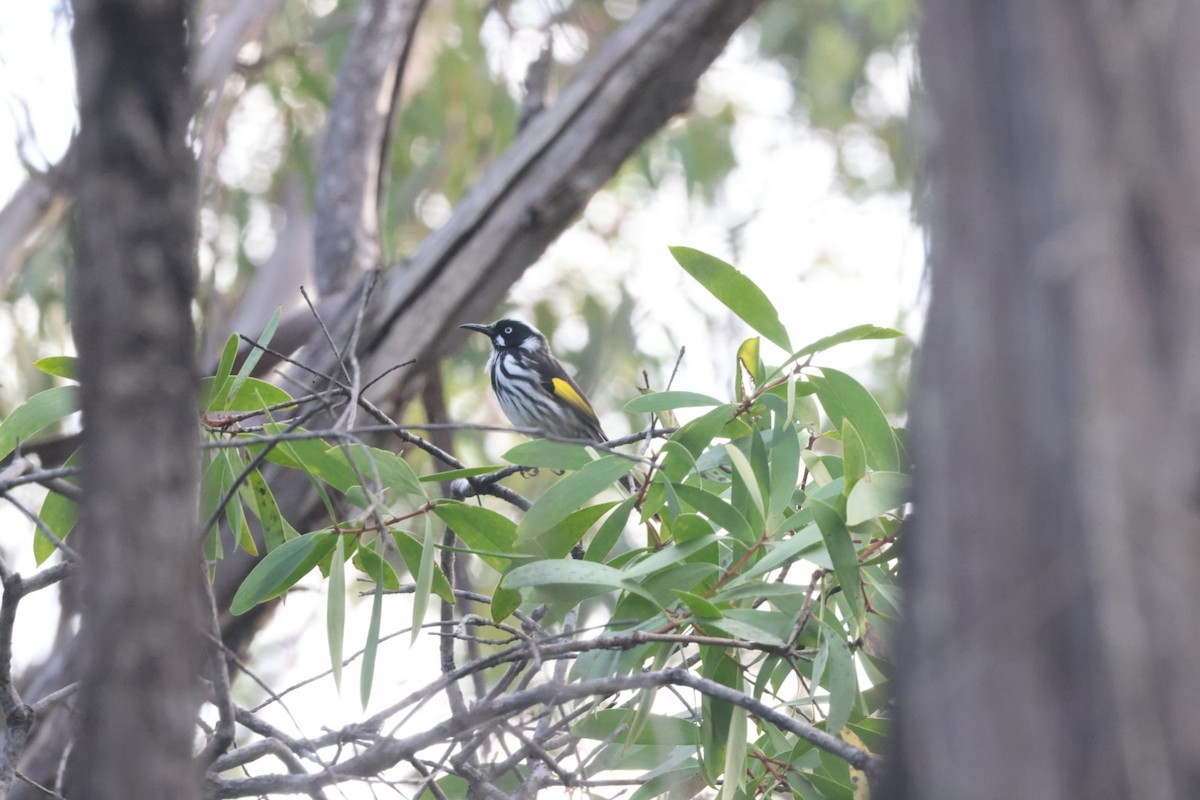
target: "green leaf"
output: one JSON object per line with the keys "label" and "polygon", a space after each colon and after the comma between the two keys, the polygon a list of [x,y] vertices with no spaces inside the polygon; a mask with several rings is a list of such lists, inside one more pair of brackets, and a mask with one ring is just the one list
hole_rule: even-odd
{"label": "green leaf", "polygon": [[[276,386],[260,379],[252,378],[246,379],[235,392],[232,391],[234,379],[227,376],[222,387],[218,385],[215,376],[201,379],[201,396],[226,396],[226,401],[213,400],[214,404],[222,406],[221,413],[234,413],[256,411],[271,406],[289,402],[293,399],[290,394]],[[210,412],[215,410],[205,409]]]}
{"label": "green leaf", "polygon": [[653,413],[684,408],[719,406],[721,401],[704,394],[686,391],[662,391],[639,396],[626,403],[624,410],[630,413]]}
{"label": "green leaf", "polygon": [[517,526],[518,539],[527,540],[547,531],[583,505],[583,503],[610,486],[631,469],[632,462],[620,456],[606,456],[588,464],[575,473],[567,476],[550,487],[532,506]]}
{"label": "green leaf", "polygon": [[[65,541],[78,521],[79,507],[74,501],[50,489],[46,496],[39,513],[39,518],[60,541]],[[34,533],[33,548],[36,563],[40,565],[58,549],[38,528]],[[80,455],[77,450],[64,462],[64,466],[72,467],[79,466]],[[78,486],[78,478],[65,478],[68,483]]]}
{"label": "green leaf", "polygon": [[719,800],[736,800],[746,780],[746,774],[748,711],[736,705],[731,711],[729,731],[726,743],[722,786],[719,795]]}
{"label": "green leaf", "polygon": [[289,538],[293,538],[286,535],[285,528],[286,523],[283,519],[275,499],[269,487],[260,472],[256,469],[249,474],[247,484],[254,499],[254,507],[262,528],[265,544],[268,551],[273,550]]}
{"label": "green leaf", "polygon": [[[710,533],[705,536],[669,546],[655,552],[622,571],[626,578],[638,578],[650,575],[661,570],[670,569],[674,575],[689,557],[703,549],[717,540],[716,534]],[[679,586],[682,581],[674,585]]]}
{"label": "green leaf", "polygon": [[811,550],[818,548],[822,541],[819,529],[814,525],[810,525],[796,532],[793,536],[773,545],[765,556],[731,582],[731,586],[764,574],[790,563]]}
{"label": "green leaf", "polygon": [[416,587],[413,598],[412,621],[412,630],[410,642],[415,643],[421,631],[421,625],[424,621],[432,586],[434,569],[435,541],[435,530],[432,516],[425,514],[425,534],[422,546],[422,557],[416,577]]}
{"label": "green leaf", "polygon": [[826,722],[826,731],[836,736],[849,719],[856,698],[857,688],[853,657],[843,637],[840,632],[822,622],[824,632],[822,648],[828,650],[828,659],[820,683],[829,694],[829,707]]}
{"label": "green leaf", "polygon": [[663,446],[666,453],[661,466],[662,473],[673,482],[678,482],[691,470],[696,460],[732,417],[737,407],[733,404],[725,404],[712,409],[701,416],[685,424],[671,436],[668,445],[675,445],[675,449]]}
{"label": "green leaf", "polygon": [[76,378],[78,358],[66,356],[52,356],[40,359],[32,363],[34,367],[46,374],[57,377],[74,380]]}
{"label": "green leaf", "polygon": [[497,623],[502,622],[514,613],[520,605],[522,597],[519,591],[498,586],[493,593],[490,607],[492,620]]}
{"label": "green leaf", "polygon": [[71,385],[47,389],[34,395],[14,410],[0,425],[0,459],[5,458],[13,452],[19,443],[26,442],[35,434],[51,424],[78,410],[79,404],[79,386]]}
{"label": "green leaf", "polygon": [[725,448],[735,471],[741,479],[761,518],[765,510],[764,504],[757,477],[746,455],[733,444],[726,444]]}
{"label": "green leaf", "polygon": [[845,484],[844,491],[848,493],[866,472],[866,454],[865,447],[857,430],[849,419],[844,419],[839,427],[842,434],[843,444],[843,473]]}
{"label": "green leaf", "polygon": [[595,562],[602,562],[607,556],[623,532],[626,523],[636,504],[637,497],[629,497],[618,506],[603,523],[586,549],[585,560]]}
{"label": "green leaf", "polygon": [[693,509],[706,517],[721,528],[727,531],[735,538],[750,547],[757,542],[758,538],[743,515],[719,497],[711,493],[687,484],[675,484],[674,488],[681,500]]}
{"label": "green leaf", "polygon": [[780,647],[787,643],[777,635],[763,628],[751,623],[729,617],[724,618],[708,624],[733,638]]}
{"label": "green leaf", "polygon": [[867,474],[856,484],[847,497],[846,510],[846,520],[848,525],[852,526],[860,524],[901,506],[906,500],[909,484],[909,477],[901,473],[880,471]]}
{"label": "green leaf", "polygon": [[[424,489],[411,467],[403,458],[391,451],[354,444],[349,446],[350,457],[362,474],[363,478],[373,482],[377,472],[384,488],[391,489],[402,495],[413,495],[424,498]],[[333,447],[339,452],[329,454],[335,458],[341,454],[341,448]]]}
{"label": "green leaf", "polygon": [[512,464],[520,466],[573,471],[579,470],[589,463],[598,459],[595,448],[584,445],[540,439],[536,439],[514,446],[501,457]]}
{"label": "green leaf", "polygon": [[720,620],[722,616],[721,610],[714,604],[702,596],[679,589],[671,589],[672,593],[679,598],[695,617],[701,620]]}
{"label": "green leaf", "polygon": [[680,266],[739,317],[757,331],[784,350],[791,352],[790,340],[774,306],[764,292],[748,278],[731,265],[713,256],[691,248],[677,246],[668,248]]}
{"label": "green leaf", "polygon": [[[649,714],[641,723],[637,736],[624,743],[628,745],[683,746],[694,747],[698,744],[700,729],[696,724],[688,720],[659,714]],[[603,741],[615,739],[623,729],[628,730],[636,712],[630,709],[601,709],[580,719],[571,726],[572,733],[581,738]]]}
{"label": "green leaf", "polygon": [[[339,448],[331,448],[327,442],[319,439],[282,440],[268,453],[267,460],[289,468],[303,471],[324,481],[344,493],[359,483],[358,476],[347,460],[344,451]],[[272,436],[285,432],[286,426],[276,423],[268,423],[263,426],[265,436]],[[253,445],[247,449],[256,454],[264,445]]]}
{"label": "green leaf", "polygon": [[769,450],[769,458],[770,490],[768,502],[768,527],[773,528],[790,505],[798,482],[801,462],[799,434],[789,420],[782,429],[774,430]]}
{"label": "green leaf", "polygon": [[547,531],[528,539],[524,539],[519,536],[516,542],[518,552],[543,558],[565,558],[601,516],[617,505],[617,500],[584,507],[571,514],[564,520]]}
{"label": "green leaf", "polygon": [[346,588],[345,583],[346,537],[337,535],[330,565],[327,592],[326,626],[333,681],[339,691],[342,671],[345,622]]}
{"label": "green leaf", "polygon": [[792,355],[785,363],[789,363],[796,360],[831,348],[837,345],[854,341],[869,340],[879,340],[897,338],[904,335],[901,331],[869,324],[862,324],[819,339],[805,346]]}
{"label": "green leaf", "polygon": [[[352,561],[354,566],[378,584],[381,580],[385,590],[394,591],[400,589],[400,580],[392,566],[381,554],[383,549],[378,538],[373,546],[361,546],[356,548]],[[417,562],[419,565],[419,545],[417,545],[418,551],[418,558]]]}
{"label": "green leaf", "polygon": [[[517,534],[516,523],[496,511],[483,507],[452,501],[440,501],[433,509],[434,513],[453,530],[468,548],[485,553],[513,553]],[[504,572],[509,566],[509,560],[490,555],[480,555],[481,559],[498,572]]]}
{"label": "green leaf", "polygon": [[899,449],[893,430],[882,410],[874,398],[863,386],[850,376],[836,370],[822,367],[823,378],[814,376],[809,379],[817,388],[817,394],[830,420],[836,425],[841,425],[845,420],[849,420],[860,436],[866,453],[867,463],[872,469],[887,471],[900,471]]}
{"label": "green leaf", "polygon": [[[726,755],[733,719],[734,706],[726,700],[704,695],[701,700],[702,717],[706,723],[702,726],[702,764],[711,785],[724,773]],[[743,677],[737,653],[721,647],[700,646],[701,676],[740,692],[744,691]]]}
{"label": "green leaf", "polygon": [[599,594],[613,590],[624,590],[636,594],[657,605],[653,595],[633,581],[626,579],[624,573],[607,565],[578,560],[545,560],[517,566],[506,574],[501,582],[503,586],[510,589],[555,587],[562,586],[585,590],[589,594]]}
{"label": "green leaf", "polygon": [[761,337],[752,337],[745,340],[738,348],[735,371],[736,375],[735,396],[739,402],[744,402],[749,397],[753,397],[763,373],[760,351]]}
{"label": "green leaf", "polygon": [[222,351],[217,370],[214,376],[202,380],[199,398],[199,406],[202,412],[211,412],[221,405],[232,386],[230,378],[233,364],[237,353],[239,340],[237,334],[231,334]]}
{"label": "green leaf", "polygon": [[[244,362],[238,372],[233,384],[230,394],[235,396],[247,380],[263,354],[263,350],[258,347],[251,347]],[[281,319],[282,307],[277,306],[262,334],[257,338],[257,343],[263,347],[268,345],[276,330]]]}
{"label": "green leaf", "polygon": [[864,611],[862,593],[856,550],[844,522],[833,507],[819,500],[810,499],[808,505],[817,524],[831,560],[834,571],[841,585],[843,595],[850,607],[859,625],[864,622]]}
{"label": "green leaf", "polygon": [[[420,566],[424,553],[422,542],[417,541],[414,536],[400,530],[393,530],[392,534],[398,550],[410,574],[416,577],[420,572]],[[448,603],[454,603],[454,593],[440,566],[435,561],[432,589],[442,600]]]}
{"label": "green leaf", "polygon": [[461,478],[468,478],[490,473],[503,468],[499,465],[487,465],[485,466],[475,467],[453,470],[426,475],[420,477],[419,481],[423,483],[434,482],[450,481]]}
{"label": "green leaf", "polygon": [[[371,613],[361,667],[360,678],[360,698],[364,711],[368,705],[372,687],[381,625],[385,562],[376,555],[377,562],[376,571],[372,576],[375,581]],[[361,554],[369,551],[360,549]]]}
{"label": "green leaf", "polygon": [[327,532],[316,532],[288,541],[269,553],[253,568],[236,593],[230,607],[231,614],[241,615],[260,603],[281,595],[333,551],[339,535]]}

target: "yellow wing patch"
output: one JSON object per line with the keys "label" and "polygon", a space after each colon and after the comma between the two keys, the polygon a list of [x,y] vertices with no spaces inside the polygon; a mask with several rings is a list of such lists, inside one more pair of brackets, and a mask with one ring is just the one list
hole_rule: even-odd
{"label": "yellow wing patch", "polygon": [[556,377],[551,379],[551,384],[555,395],[580,411],[595,419],[595,413],[587,400],[569,383],[565,380]]}

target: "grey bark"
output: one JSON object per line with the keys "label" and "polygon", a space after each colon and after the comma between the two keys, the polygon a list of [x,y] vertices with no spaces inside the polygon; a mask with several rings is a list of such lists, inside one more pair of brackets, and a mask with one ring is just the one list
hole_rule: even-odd
{"label": "grey bark", "polygon": [[931,304],[914,405],[917,521],[904,558],[909,620],[900,637],[899,709],[888,798],[1015,798],[1194,798],[1200,794],[1200,526],[1196,499],[1200,478],[1200,145],[1200,4],[1091,0],[931,0],[924,5],[920,55],[937,129],[929,153],[931,188]]}
{"label": "grey bark", "polygon": [[189,120],[186,24],[190,4],[169,0],[75,0],[74,38],[80,107],[77,185],[75,331],[79,353],[84,427],[80,534],[83,606],[77,655],[82,673],[64,791],[71,798],[185,798],[198,796],[199,772],[192,758],[201,661],[198,594],[196,373],[190,305],[195,281],[195,195],[193,158],[186,139]]}
{"label": "grey bark", "polygon": [[321,151],[316,191],[315,276],[322,296],[352,285],[364,273],[377,265],[379,256],[378,221],[381,175],[387,154],[388,130],[401,83],[406,56],[426,0],[365,0],[360,7],[358,21],[339,70],[338,85]]}

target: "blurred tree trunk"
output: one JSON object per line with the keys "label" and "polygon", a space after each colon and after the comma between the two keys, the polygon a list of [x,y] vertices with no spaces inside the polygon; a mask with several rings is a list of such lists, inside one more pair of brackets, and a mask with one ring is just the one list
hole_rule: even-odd
{"label": "blurred tree trunk", "polygon": [[907,544],[908,624],[900,638],[899,713],[888,798],[1194,798],[1200,795],[1200,494],[1200,48],[1200,4],[1088,0],[928,0],[923,7],[921,62],[936,123],[929,159],[932,198],[931,302],[914,412],[918,522]]}
{"label": "blurred tree trunk", "polygon": [[191,4],[168,0],[76,0],[74,30],[80,109],[76,247],[75,328],[80,360],[84,429],[81,533],[75,540],[82,551],[81,683],[66,774],[66,796],[74,798],[185,798],[198,796],[200,773],[193,756],[201,660],[198,581],[196,379],[191,307],[195,278],[195,190],[193,157],[186,138],[190,115],[186,24]]}

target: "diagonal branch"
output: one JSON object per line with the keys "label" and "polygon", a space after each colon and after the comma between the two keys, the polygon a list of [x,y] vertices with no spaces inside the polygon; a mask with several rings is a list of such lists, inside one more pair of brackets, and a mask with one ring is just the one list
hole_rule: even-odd
{"label": "diagonal branch", "polygon": [[367,0],[361,7],[356,27],[339,71],[338,87],[329,116],[329,126],[322,144],[316,194],[315,239],[315,274],[322,296],[349,286],[379,260],[378,228],[378,208],[388,132],[413,35],[427,0]]}

